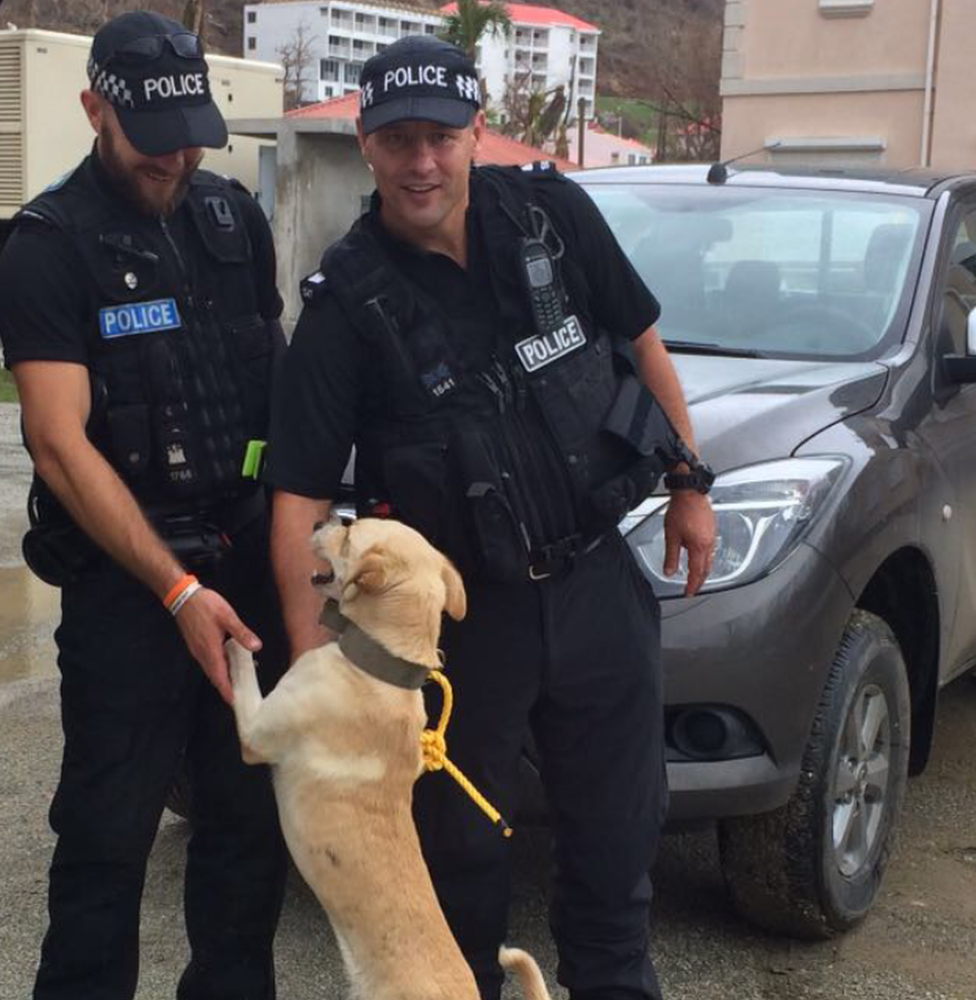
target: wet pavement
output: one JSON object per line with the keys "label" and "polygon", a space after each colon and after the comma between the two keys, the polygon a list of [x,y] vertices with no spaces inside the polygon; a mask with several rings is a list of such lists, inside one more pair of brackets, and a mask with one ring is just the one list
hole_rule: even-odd
{"label": "wet pavement", "polygon": [[20,442],[19,425],[19,408],[13,404],[0,404],[0,685],[8,682],[52,675],[55,671],[52,632],[58,613],[58,592],[35,578],[24,566],[20,551],[21,539],[27,526],[26,499],[31,477],[31,463]]}
{"label": "wet pavement", "polygon": [[[925,775],[910,782],[899,843],[874,913],[854,932],[832,943],[804,944],[766,936],[745,925],[732,910],[723,886],[712,829],[666,838],[655,873],[654,953],[667,1000],[975,1000],[976,984],[976,684],[965,678],[942,693],[933,758]],[[29,996],[38,947],[45,928],[46,871],[53,843],[46,812],[57,780],[61,744],[52,635],[57,616],[57,593],[32,579],[20,564],[19,547],[30,468],[19,444],[16,406],[0,403],[0,761],[0,1000],[21,1000]],[[186,953],[180,902],[187,824],[166,813],[151,858],[143,904],[141,980],[136,1000],[172,999]],[[293,873],[276,945],[281,1000],[328,1000],[346,996],[337,949],[326,921],[313,896]],[[556,963],[544,916],[549,864],[546,830],[522,828],[515,836],[516,876],[509,941],[536,954],[552,986]],[[504,1000],[515,1000],[519,993],[509,987]]]}

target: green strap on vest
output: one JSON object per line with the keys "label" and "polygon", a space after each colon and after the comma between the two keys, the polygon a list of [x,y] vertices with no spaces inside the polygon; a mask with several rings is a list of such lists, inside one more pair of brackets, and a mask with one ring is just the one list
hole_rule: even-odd
{"label": "green strap on vest", "polygon": [[241,478],[258,480],[261,472],[267,441],[252,439],[247,442],[246,448],[241,470]]}

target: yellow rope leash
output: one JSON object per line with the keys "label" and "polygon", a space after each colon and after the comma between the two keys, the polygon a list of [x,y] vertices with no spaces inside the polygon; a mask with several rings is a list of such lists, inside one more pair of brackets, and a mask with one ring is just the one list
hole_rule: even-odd
{"label": "yellow rope leash", "polygon": [[443,705],[440,719],[436,729],[427,729],[421,735],[420,739],[424,766],[427,771],[445,770],[461,787],[481,810],[496,824],[501,825],[503,837],[512,837],[512,830],[502,816],[484,797],[464,774],[447,758],[446,737],[446,730],[453,707],[453,693],[450,683],[441,670],[434,669],[427,676],[441,687],[443,694]]}

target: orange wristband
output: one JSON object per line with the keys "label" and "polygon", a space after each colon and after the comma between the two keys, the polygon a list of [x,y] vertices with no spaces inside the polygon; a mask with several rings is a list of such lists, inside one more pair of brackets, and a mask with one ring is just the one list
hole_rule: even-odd
{"label": "orange wristband", "polygon": [[198,582],[196,576],[192,574],[186,574],[177,581],[166,595],[163,600],[164,607],[169,610],[183,592],[193,584]]}

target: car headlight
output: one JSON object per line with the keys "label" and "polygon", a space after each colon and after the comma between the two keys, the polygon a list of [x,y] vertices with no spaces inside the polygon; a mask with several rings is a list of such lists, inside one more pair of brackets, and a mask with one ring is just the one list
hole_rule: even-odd
{"label": "car headlight", "polygon": [[[780,460],[730,471],[717,477],[710,494],[717,528],[712,569],[700,593],[741,586],[768,574],[789,555],[818,512],[846,464],[846,460],[837,456]],[[653,496],[628,515],[619,526],[653,584],[656,593],[662,598],[682,596],[687,578],[687,557],[683,550],[678,570],[671,578],[663,575],[665,544],[664,519],[670,498]]]}

